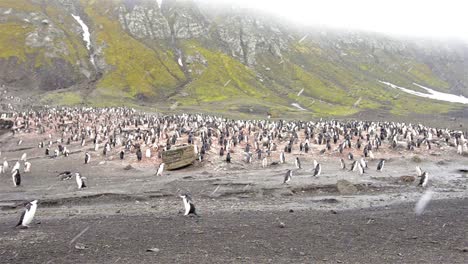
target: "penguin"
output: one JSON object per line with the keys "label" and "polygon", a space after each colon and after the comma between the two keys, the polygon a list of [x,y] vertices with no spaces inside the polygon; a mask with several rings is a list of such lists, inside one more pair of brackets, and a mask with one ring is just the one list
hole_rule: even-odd
{"label": "penguin", "polygon": [[17,161],[11,171],[11,173],[14,173],[15,171],[20,169],[20,165],[19,161]]}
{"label": "penguin", "polygon": [[382,172],[383,168],[384,168],[385,160],[383,159],[381,159],[377,166],[377,171]]}
{"label": "penguin", "polygon": [[24,154],[22,155],[20,160],[22,161],[26,161],[27,157],[27,154],[26,153],[22,153]]}
{"label": "penguin", "polygon": [[37,208],[37,204],[38,200],[34,200],[32,201],[27,203],[25,207],[25,211],[21,214],[18,224],[14,227],[16,227],[20,226],[24,228],[28,228],[33,219]]}
{"label": "penguin", "polygon": [[315,159],[313,162],[313,168],[315,169],[317,167],[318,163]]}
{"label": "penguin", "polygon": [[148,148],[146,151],[145,156],[147,158],[151,158],[151,149]]}
{"label": "penguin", "polygon": [[298,156],[297,158],[296,156],[295,162],[296,168],[301,169],[301,163]]}
{"label": "penguin", "polygon": [[85,154],[85,158],[84,163],[87,164],[90,162],[91,157],[89,153],[87,151]]}
{"label": "penguin", "polygon": [[67,180],[71,179],[73,175],[72,174],[70,171],[65,171],[63,172],[58,174],[57,177],[60,177],[60,180]]}
{"label": "penguin", "polygon": [[418,185],[418,186],[425,187],[427,186],[429,176],[427,172],[423,172],[421,175],[421,179]]}
{"label": "penguin", "polygon": [[416,173],[418,177],[421,177],[423,173],[420,167],[418,166],[416,166]]}
{"label": "penguin", "polygon": [[283,184],[289,184],[290,180],[291,182],[292,174],[292,170],[288,169],[285,175],[284,179]]}
{"label": "penguin", "polygon": [[367,160],[366,162],[365,158],[361,158],[359,162],[360,162],[360,164],[364,169],[369,167],[367,165]]}
{"label": "penguin", "polygon": [[184,210],[184,216],[187,216],[191,214],[198,216],[196,212],[195,206],[192,201],[191,197],[187,194],[185,194],[180,196],[183,200],[185,212]]}
{"label": "penguin", "polygon": [[77,186],[78,184],[78,189],[81,189],[87,187],[85,183],[85,179],[87,178],[81,176],[80,173],[75,173],[76,180]]}
{"label": "penguin", "polygon": [[354,158],[352,153],[350,152],[349,151],[348,158],[349,160],[353,160]]}
{"label": "penguin", "polygon": [[163,163],[161,163],[158,168],[156,175],[157,176],[164,176],[162,175],[163,173],[165,164]]}
{"label": "penguin", "polygon": [[345,170],[346,169],[346,165],[343,159],[344,158],[340,158],[340,166],[342,170]]}
{"label": "penguin", "polygon": [[121,160],[125,159],[124,158],[125,153],[123,149],[122,152],[121,150],[119,155]]}
{"label": "penguin", "polygon": [[313,176],[319,176],[321,172],[321,164],[319,163],[318,162],[314,169],[314,173]]}
{"label": "penguin", "polygon": [[142,152],[140,148],[138,148],[136,152],[138,162],[139,161],[143,160],[142,159]]}
{"label": "penguin", "polygon": [[59,151],[60,150],[56,149],[54,151],[54,156],[56,159],[59,155]]}
{"label": "penguin", "polygon": [[16,169],[12,174],[12,179],[15,187],[16,187],[20,186],[21,182],[21,176],[19,170],[20,169]]}
{"label": "penguin", "polygon": [[280,162],[281,164],[285,163],[285,155],[283,150],[280,154]]}
{"label": "penguin", "polygon": [[50,151],[49,148],[46,148],[45,151],[45,155],[48,156],[50,155]]}
{"label": "penguin", "polygon": [[354,161],[351,166],[350,171],[355,171],[357,167],[358,163],[358,161]]}
{"label": "penguin", "polygon": [[265,168],[266,168],[268,164],[268,160],[267,157],[264,157],[262,161],[262,167]]}
{"label": "penguin", "polygon": [[24,170],[25,174],[26,172],[30,172],[31,164],[31,163],[26,161],[24,164]]}
{"label": "penguin", "polygon": [[226,161],[227,163],[231,163],[231,156],[229,151],[226,156]]}
{"label": "penguin", "polygon": [[9,166],[9,164],[7,160],[4,160],[3,165],[3,171],[6,172],[8,170]]}
{"label": "penguin", "polygon": [[357,168],[358,166],[359,172],[360,176],[361,175],[365,173],[365,169],[364,168],[361,164],[362,163],[358,163]]}

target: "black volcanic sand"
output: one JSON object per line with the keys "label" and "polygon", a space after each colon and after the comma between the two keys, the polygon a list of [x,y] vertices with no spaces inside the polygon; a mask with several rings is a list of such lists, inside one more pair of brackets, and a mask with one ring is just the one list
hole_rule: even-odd
{"label": "black volcanic sand", "polygon": [[[2,157],[8,159],[11,168],[23,153],[27,153],[32,166],[32,173],[22,173],[22,187],[13,187],[10,173],[0,174],[0,263],[278,263],[466,263],[468,242],[468,220],[467,157],[456,155],[453,148],[435,148],[431,151],[419,150],[410,153],[403,150],[389,152],[383,149],[375,153],[377,159],[369,161],[369,169],[364,175],[340,170],[337,154],[301,156],[303,169],[295,171],[290,185],[282,184],[284,173],[294,166],[292,155],[287,155],[287,163],[262,169],[258,161],[249,165],[237,160],[228,166],[213,150],[210,159],[181,170],[166,172],[160,177],[155,176],[157,164],[150,162],[137,163],[133,154],[120,161],[115,154],[104,157],[91,150],[91,146],[70,146],[71,157],[50,158],[45,156],[34,139],[23,137],[24,143],[18,146],[18,136],[4,135],[1,139]],[[417,182],[403,182],[400,176],[414,176],[417,164],[430,173],[429,187],[434,192],[433,199],[421,216],[414,215],[414,206],[425,190],[417,186]],[[20,203],[39,198],[39,206],[33,223],[29,229],[14,229],[22,210]],[[88,189],[78,190],[74,179],[61,182],[56,175],[63,170],[78,171],[87,178]],[[177,196],[183,192],[190,192],[201,217],[184,217],[182,200]],[[336,187],[337,180],[349,180],[357,190],[348,194],[341,194]],[[322,163],[322,176],[312,177],[312,158]],[[382,173],[375,170],[379,158],[389,158]],[[91,151],[91,164],[83,165],[84,150]],[[145,251],[154,248],[153,252]]]}

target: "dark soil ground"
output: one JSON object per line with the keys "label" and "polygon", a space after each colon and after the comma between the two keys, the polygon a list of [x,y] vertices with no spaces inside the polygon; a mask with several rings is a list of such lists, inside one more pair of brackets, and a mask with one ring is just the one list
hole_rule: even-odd
{"label": "dark soil ground", "polygon": [[[22,187],[13,187],[10,171],[0,175],[0,263],[318,263],[465,263],[468,258],[468,194],[468,157],[456,155],[454,149],[445,146],[411,152],[382,148],[369,163],[369,170],[363,175],[338,168],[339,153],[317,154],[317,149],[308,156],[297,154],[303,162],[303,169],[295,171],[290,185],[282,184],[285,171],[294,168],[293,155],[288,156],[286,164],[261,168],[260,163],[246,164],[237,158],[229,166],[213,151],[207,160],[181,170],[165,172],[163,176],[155,176],[157,161],[145,160],[138,164],[131,153],[121,162],[114,152],[105,157],[93,151],[91,145],[82,147],[77,143],[70,144],[71,157],[46,158],[42,149],[37,148],[37,139],[22,135],[6,135],[1,137],[2,158],[8,159],[11,168],[24,152],[33,166],[30,173],[22,173]],[[422,216],[414,213],[415,204],[426,190],[417,186],[417,181],[403,182],[401,176],[414,176],[416,164],[431,174],[428,188],[435,192]],[[13,229],[23,209],[19,203],[39,199],[39,206],[30,229]],[[78,171],[87,178],[88,189],[78,190],[74,180],[60,181],[56,175],[64,170]],[[190,191],[201,217],[184,217],[182,201],[177,195]],[[337,189],[337,181],[346,179],[356,190],[345,195]],[[322,175],[312,178],[312,159],[317,159],[322,165]],[[378,173],[375,169],[380,158],[387,158],[384,171]],[[83,165],[84,151],[91,151],[91,164]],[[24,142],[17,146],[20,137]]]}
{"label": "dark soil ground", "polygon": [[[415,216],[412,204],[356,210],[333,211],[301,210],[280,210],[274,211],[238,210],[220,212],[214,211],[206,212],[200,217],[184,217],[180,215],[163,216],[146,212],[136,215],[121,214],[47,218],[38,216],[38,223],[26,230],[15,230],[10,227],[16,219],[4,217],[0,226],[1,242],[0,255],[3,263],[278,263],[466,263],[468,242],[467,237],[468,199],[442,200],[433,202],[422,216]],[[146,252],[154,248],[157,252]],[[119,206],[115,205],[114,209],[118,210]]]}

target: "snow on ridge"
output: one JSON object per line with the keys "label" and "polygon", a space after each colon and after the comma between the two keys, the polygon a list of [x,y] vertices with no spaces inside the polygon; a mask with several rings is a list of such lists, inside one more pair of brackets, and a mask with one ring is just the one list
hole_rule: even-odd
{"label": "snow on ridge", "polygon": [[428,98],[436,100],[457,103],[468,104],[468,98],[465,97],[461,95],[457,95],[446,93],[439,92],[434,90],[427,87],[425,87],[416,83],[413,83],[413,85],[417,86],[427,91],[429,93],[424,93],[412,90],[402,87],[396,85],[388,82],[380,81],[379,79],[379,82],[391,87],[392,88],[401,90],[407,93],[421,97]]}
{"label": "snow on ridge", "polygon": [[91,47],[90,34],[88,26],[84,23],[80,16],[74,15],[72,13],[72,17],[79,23],[83,30],[83,39],[86,43],[86,47],[89,51]]}

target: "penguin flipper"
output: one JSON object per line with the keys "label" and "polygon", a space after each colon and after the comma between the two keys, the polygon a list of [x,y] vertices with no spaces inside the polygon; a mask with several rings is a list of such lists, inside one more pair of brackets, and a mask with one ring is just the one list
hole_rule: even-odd
{"label": "penguin flipper", "polygon": [[21,226],[25,215],[26,213],[26,211],[23,211],[20,217],[20,219],[16,226],[15,227]]}

